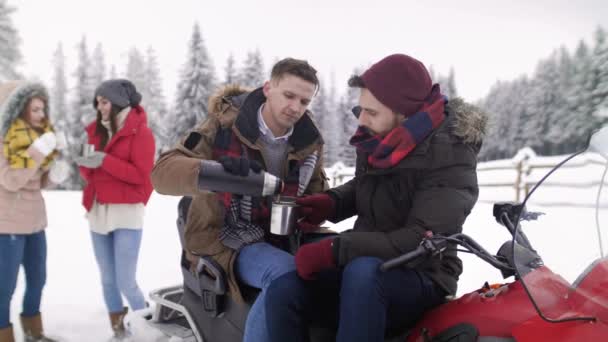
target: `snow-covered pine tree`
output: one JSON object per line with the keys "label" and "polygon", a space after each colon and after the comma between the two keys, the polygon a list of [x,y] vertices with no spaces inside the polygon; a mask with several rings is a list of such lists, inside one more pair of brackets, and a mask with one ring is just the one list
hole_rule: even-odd
{"label": "snow-covered pine tree", "polygon": [[605,122],[608,117],[608,41],[606,32],[600,26],[595,33],[595,43],[596,43],[593,54],[592,64],[593,72],[596,78],[596,85],[592,93],[592,102],[594,106],[594,115],[598,118],[594,121]]}
{"label": "snow-covered pine tree", "polygon": [[527,142],[537,133],[530,129],[532,126],[528,124],[533,114],[530,109],[530,99],[528,95],[531,91],[531,86],[528,77],[523,75],[513,82],[510,94],[511,100],[506,110],[511,113],[506,114],[510,122],[509,135],[509,140],[504,142],[506,146],[502,149],[507,152],[501,158],[509,158],[515,155],[519,149],[527,146]]}
{"label": "snow-covered pine tree", "polygon": [[[158,77],[158,67],[154,65],[155,70],[151,69],[149,71],[148,60],[136,47],[132,47],[129,51],[126,69],[125,70],[125,78],[131,81],[142,96],[142,100],[140,104],[146,110],[148,125],[152,130],[156,139],[157,152],[162,145],[158,138],[163,135],[161,129],[162,126],[158,120],[160,116],[152,99],[151,88],[150,82],[153,77]],[[155,59],[151,62],[156,63]]]}
{"label": "snow-covered pine tree", "polygon": [[516,113],[511,112],[513,98],[511,94],[513,90],[511,82],[499,82],[491,87],[487,96],[480,105],[490,114],[488,119],[489,125],[487,136],[494,137],[500,137],[500,139],[485,139],[480,155],[480,159],[494,159],[506,157],[509,143],[509,137],[508,137],[510,126],[509,122]]}
{"label": "snow-covered pine tree", "polygon": [[98,43],[95,48],[93,52],[92,58],[91,81],[94,86],[97,86],[106,79],[106,73],[105,54],[101,43]]}
{"label": "snow-covered pine tree", "polygon": [[98,84],[94,84],[91,71],[91,59],[88,48],[86,37],[83,37],[77,48],[78,50],[78,61],[77,68],[73,74],[75,78],[73,103],[72,106],[72,115],[69,121],[76,135],[84,136],[84,127],[95,120],[96,110],[93,106],[93,101],[94,91]]}
{"label": "snow-covered pine tree", "polygon": [[[341,133],[342,137],[339,141],[338,154],[338,160],[342,162],[345,165],[350,167],[355,166],[356,160],[356,151],[354,147],[348,143],[350,139],[357,129],[358,121],[351,109],[358,104],[359,89],[348,87],[338,103],[336,111],[341,121],[340,126],[342,131]],[[352,74],[359,75],[361,71],[356,69]]]}
{"label": "snow-covered pine tree", "polygon": [[[93,102],[94,90],[97,85],[93,84],[91,76],[91,60],[87,46],[86,37],[83,37],[77,47],[78,53],[78,58],[77,67],[73,75],[75,79],[71,109],[66,114],[66,136],[70,150],[67,155],[67,159],[80,153],[80,146],[86,142],[86,134],[85,130],[86,126],[95,120],[96,114],[96,110],[93,106]],[[73,168],[71,178],[66,183],[66,188],[73,190],[77,189],[81,189],[82,185],[78,169],[76,164],[72,162]]]}
{"label": "snow-covered pine tree", "polygon": [[570,55],[565,47],[562,47],[550,57],[554,62],[556,69],[555,80],[552,82],[554,89],[550,90],[555,96],[549,109],[550,115],[548,122],[547,131],[543,134],[547,147],[544,154],[552,155],[561,154],[570,150],[564,143],[564,137],[566,134],[563,129],[565,124],[572,119],[570,108],[570,104],[567,96],[572,86],[572,81],[574,69]]}
{"label": "snow-covered pine tree", "polygon": [[548,58],[540,61],[532,78],[522,77],[514,82],[500,82],[495,85],[481,104],[490,114],[488,137],[500,137],[500,139],[485,139],[480,156],[480,160],[503,158],[510,158],[516,150],[526,146],[532,147],[537,153],[546,155],[571,153],[585,147],[589,136],[593,131],[608,121],[608,117],[602,117],[604,102],[608,96],[608,90],[599,85],[608,72],[608,61],[605,56],[608,38],[604,29],[598,28],[594,37],[594,46],[592,50],[582,39],[572,56],[564,47]]}
{"label": "snow-covered pine tree", "polygon": [[521,99],[517,98],[518,85],[517,82],[512,81],[504,84],[505,87],[500,95],[498,96],[500,108],[500,125],[498,126],[497,135],[502,139],[495,139],[498,144],[498,151],[502,158],[510,157],[517,151],[512,148],[512,143],[515,139],[516,132],[514,129],[513,123],[520,120],[518,120],[521,113],[515,110],[517,101]]}
{"label": "snow-covered pine tree", "polygon": [[53,56],[53,81],[50,92],[50,98],[52,114],[52,121],[56,130],[64,132],[67,127],[67,113],[68,109],[67,102],[67,94],[68,90],[65,66],[65,55],[63,51],[63,46],[59,42]]}
{"label": "snow-covered pine tree", "polygon": [[231,53],[228,58],[224,69],[224,83],[225,85],[238,83],[238,77],[236,68],[234,55]]}
{"label": "snow-covered pine tree", "polygon": [[567,152],[578,150],[584,147],[587,141],[587,136],[592,130],[596,128],[596,117],[593,115],[596,107],[592,102],[593,92],[596,86],[592,63],[593,57],[587,44],[581,40],[578,45],[573,57],[573,64],[574,70],[572,78],[572,85],[567,95],[571,114],[569,120],[563,123],[564,137],[564,143],[571,149]]}
{"label": "snow-covered pine tree", "polygon": [[534,125],[536,133],[532,139],[528,141],[529,145],[537,153],[543,155],[549,155],[553,154],[554,145],[552,141],[548,140],[550,129],[556,122],[555,114],[557,109],[560,105],[560,98],[559,75],[557,58],[557,54],[553,53],[550,57],[539,62],[534,75],[533,86],[529,95],[531,99],[531,106],[533,110],[530,124]]}
{"label": "snow-covered pine tree", "polygon": [[18,33],[11,20],[11,15],[15,10],[13,7],[9,6],[6,0],[0,0],[0,81],[20,78],[16,68],[22,57],[19,48],[20,39],[19,38]]}
{"label": "snow-covered pine tree", "polygon": [[246,59],[238,77],[239,80],[239,84],[245,87],[254,88],[260,87],[266,79],[265,74],[265,70],[263,60],[259,49],[255,49],[257,50],[248,52]]}
{"label": "snow-covered pine tree", "polygon": [[[59,43],[55,51],[53,58],[53,78],[50,93],[50,100],[51,120],[56,131],[66,135],[67,139],[67,129],[68,125],[67,121],[68,117],[67,95],[68,89],[65,68],[65,57],[61,43]],[[58,185],[59,190],[69,188],[69,182],[67,183]],[[67,160],[69,156],[62,154],[60,159]],[[73,168],[71,172],[75,172]]]}
{"label": "snow-covered pine tree", "polygon": [[145,94],[146,84],[146,79],[145,60],[143,55],[136,47],[132,47],[129,51],[127,64],[125,74],[127,79],[131,81],[135,86],[138,91],[142,94],[142,104],[147,102]]}
{"label": "snow-covered pine tree", "polygon": [[321,132],[323,139],[325,143],[324,148],[324,163],[325,167],[331,167],[334,163],[338,161],[339,144],[339,140],[341,137],[340,127],[337,113],[333,110],[331,110],[331,101],[328,96],[328,93],[322,85],[313,100],[310,109],[314,116],[314,119]]}
{"label": "snow-covered pine tree", "polygon": [[207,106],[208,100],[214,91],[216,83],[216,78],[213,64],[209,56],[202,37],[198,23],[194,25],[192,36],[189,45],[187,60],[183,67],[178,85],[175,107],[171,116],[167,116],[166,124],[169,134],[169,144],[174,144],[187,131],[193,128],[207,116]]}
{"label": "snow-covered pine tree", "polygon": [[167,106],[165,97],[162,88],[162,80],[155,51],[151,46],[146,51],[145,70],[145,86],[142,90],[142,94],[144,107],[148,115],[148,125],[152,130],[156,139],[156,143],[157,151],[161,151],[167,147],[166,137],[167,133],[163,124],[163,120],[167,113]]}
{"label": "snow-covered pine tree", "polygon": [[[332,131],[327,147],[329,154],[325,165],[330,166],[340,161],[340,157],[343,140],[348,138],[344,137],[343,128],[343,122],[341,113],[339,111],[339,105],[336,96],[337,93],[335,81],[335,75],[332,70],[328,91],[326,93],[326,104],[329,116],[328,120]],[[324,86],[323,82],[320,86]]]}

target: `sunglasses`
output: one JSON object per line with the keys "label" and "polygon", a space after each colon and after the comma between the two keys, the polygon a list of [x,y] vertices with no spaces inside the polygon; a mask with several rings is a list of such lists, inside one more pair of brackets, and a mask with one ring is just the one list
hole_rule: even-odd
{"label": "sunglasses", "polygon": [[354,106],[351,110],[354,116],[358,119],[359,119],[360,114],[362,110],[362,107],[358,105],[356,106]]}

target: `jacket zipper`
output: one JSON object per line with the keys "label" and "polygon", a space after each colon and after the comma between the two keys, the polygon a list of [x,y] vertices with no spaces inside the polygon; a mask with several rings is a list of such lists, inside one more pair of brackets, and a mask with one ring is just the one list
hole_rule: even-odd
{"label": "jacket zipper", "polygon": [[[376,219],[373,204],[373,199],[377,190],[377,183],[376,178],[372,177],[371,179],[372,179],[374,183],[372,187],[372,191],[370,196],[369,197],[369,202],[370,212],[372,220],[372,226],[375,227],[376,225]],[[368,177],[370,177],[369,174]]]}

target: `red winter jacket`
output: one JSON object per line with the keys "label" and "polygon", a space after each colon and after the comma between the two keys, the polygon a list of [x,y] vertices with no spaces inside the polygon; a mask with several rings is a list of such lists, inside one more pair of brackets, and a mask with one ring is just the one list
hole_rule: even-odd
{"label": "red winter jacket", "polygon": [[[140,106],[135,106],[128,114],[123,127],[112,137],[103,150],[107,154],[99,168],[91,169],[84,167],[80,167],[81,176],[87,183],[83,192],[83,204],[87,211],[91,209],[95,198],[101,204],[147,203],[153,189],[150,178],[150,174],[154,164],[155,144],[152,132],[147,126],[147,120],[145,110]],[[87,126],[88,144],[95,144],[95,150],[99,151],[101,137],[95,134],[96,121]]]}

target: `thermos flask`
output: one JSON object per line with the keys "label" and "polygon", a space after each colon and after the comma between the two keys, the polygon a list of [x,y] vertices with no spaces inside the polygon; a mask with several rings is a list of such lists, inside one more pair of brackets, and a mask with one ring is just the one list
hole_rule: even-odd
{"label": "thermos flask", "polygon": [[220,163],[212,160],[202,160],[198,178],[198,186],[200,190],[226,192],[250,196],[266,196],[279,194],[282,191],[283,183],[279,178],[263,170],[257,173],[251,170],[247,176],[234,175],[226,171]]}

